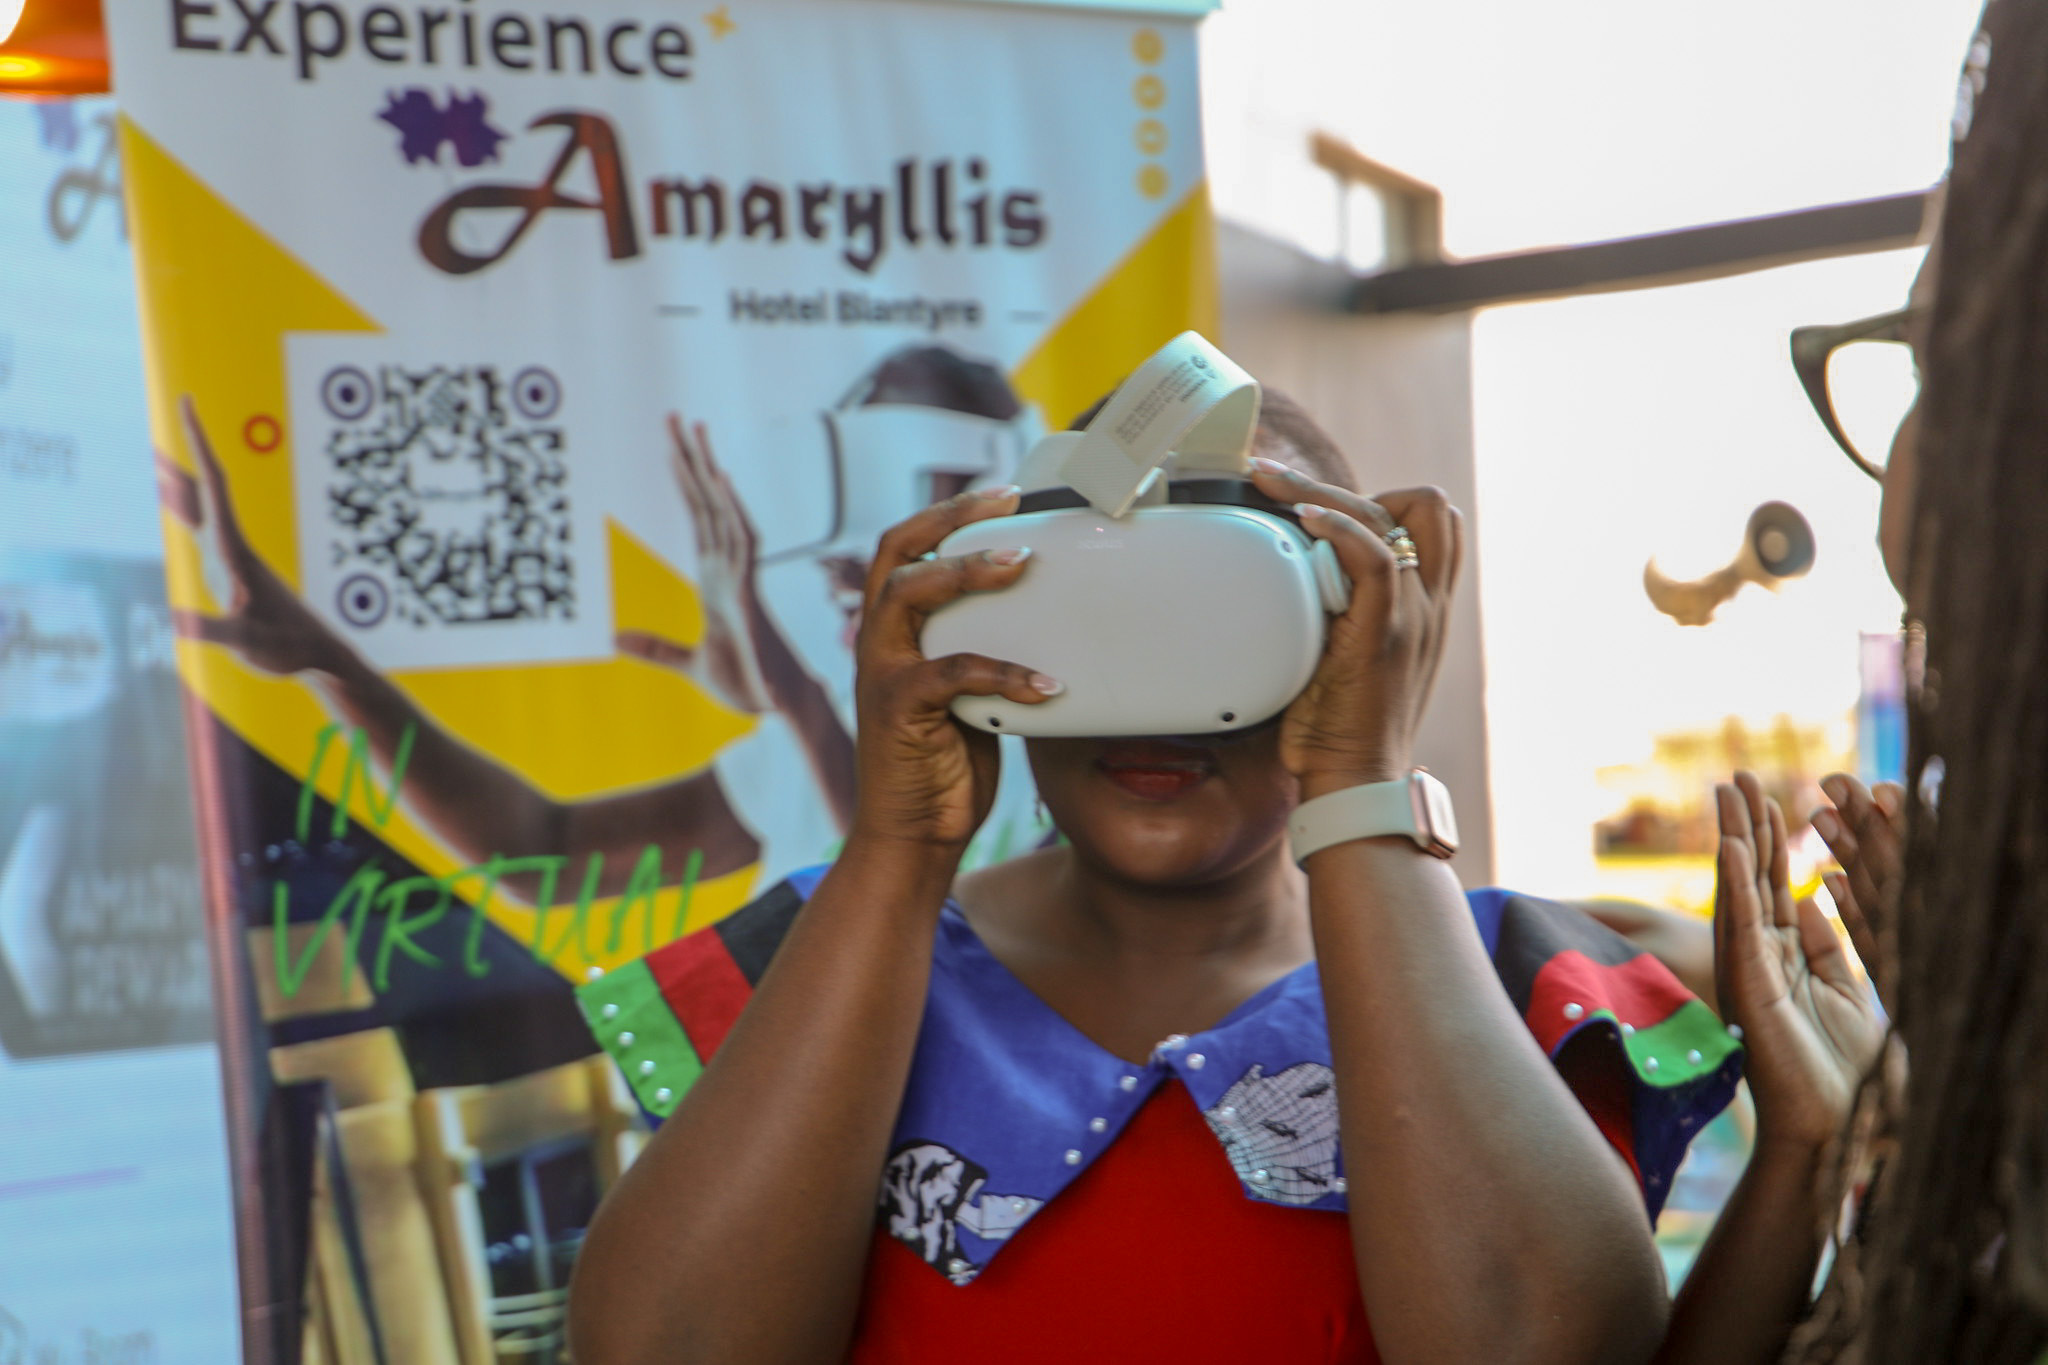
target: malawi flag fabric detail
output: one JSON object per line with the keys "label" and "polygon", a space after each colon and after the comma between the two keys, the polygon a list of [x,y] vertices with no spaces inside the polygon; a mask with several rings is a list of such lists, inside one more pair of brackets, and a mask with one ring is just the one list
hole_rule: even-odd
{"label": "malawi flag fabric detail", "polygon": [[1575,1044],[1606,1056],[1628,1077],[1630,1129],[1627,1147],[1654,1220],[1692,1137],[1731,1100],[1741,1074],[1742,1049],[1711,1009],[1687,991],[1661,962],[1573,907],[1504,891],[1472,892],[1472,908],[1501,980],[1537,1042],[1554,1060]]}
{"label": "malawi flag fabric detail", "polygon": [[671,1113],[727,1035],[802,904],[803,896],[794,884],[785,881],[711,927],[678,939],[577,989],[577,999],[599,1045],[616,1060],[651,1122],[657,1124]]}

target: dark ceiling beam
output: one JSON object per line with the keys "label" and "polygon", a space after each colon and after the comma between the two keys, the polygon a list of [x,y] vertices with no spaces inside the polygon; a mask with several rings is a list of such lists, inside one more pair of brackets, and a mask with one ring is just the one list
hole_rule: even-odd
{"label": "dark ceiling beam", "polygon": [[1349,297],[1350,311],[1361,314],[1460,311],[1494,304],[1678,284],[1728,276],[1818,259],[1908,247],[1917,240],[1928,195],[1923,191],[1611,241],[1439,263],[1420,263],[1357,278]]}

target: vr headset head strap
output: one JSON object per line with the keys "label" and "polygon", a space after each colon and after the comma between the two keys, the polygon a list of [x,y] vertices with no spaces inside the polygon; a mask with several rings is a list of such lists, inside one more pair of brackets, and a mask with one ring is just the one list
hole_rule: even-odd
{"label": "vr headset head strap", "polygon": [[[1260,408],[1259,383],[1192,329],[1163,346],[1122,384],[1084,431],[1049,436],[1032,452],[1023,473],[1042,477],[1057,468],[1057,480],[1081,492],[1093,506],[1112,517],[1121,517],[1155,486],[1170,455],[1177,476],[1244,475]],[[1028,476],[1020,480],[1027,489],[1035,485]]]}

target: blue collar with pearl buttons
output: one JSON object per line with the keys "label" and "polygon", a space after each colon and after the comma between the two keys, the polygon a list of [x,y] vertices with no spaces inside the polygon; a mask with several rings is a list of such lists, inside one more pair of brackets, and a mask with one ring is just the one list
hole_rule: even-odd
{"label": "blue collar with pearl buttons", "polygon": [[[950,901],[940,916],[925,1011],[880,1190],[880,1218],[889,1233],[957,1285],[971,1282],[1017,1231],[1103,1154],[1157,1089],[1170,1078],[1182,1082],[1232,1166],[1246,1197],[1285,1207],[1344,1211],[1348,1206],[1328,1029],[1317,966],[1308,963],[1255,993],[1210,1030],[1162,1040],[1142,1065],[1105,1051],[1050,1007],[997,960]],[[1507,993],[1542,1047],[1554,1058],[1584,1033],[1628,1082],[1624,1111],[1601,1124],[1637,1173],[1653,1220],[1693,1132],[1728,1102],[1740,1069],[1739,1050],[1708,1016],[1705,1030],[1693,1025],[1703,1008],[1658,964],[1575,909],[1498,890],[1469,894],[1475,926]],[[753,965],[741,973],[750,984],[827,868],[801,870],[730,920],[724,951]],[[630,1066],[623,1040],[598,1029],[604,1047]],[[649,1112],[652,1119],[674,1107],[680,1092]]]}

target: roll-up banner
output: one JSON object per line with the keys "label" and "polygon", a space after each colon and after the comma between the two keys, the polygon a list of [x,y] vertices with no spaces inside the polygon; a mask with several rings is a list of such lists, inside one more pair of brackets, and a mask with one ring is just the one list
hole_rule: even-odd
{"label": "roll-up banner", "polygon": [[[566,1277],[590,1211],[640,1140],[633,1102],[598,1064],[570,987],[721,916],[788,871],[832,857],[851,807],[851,644],[865,568],[882,529],[957,489],[1004,482],[1037,434],[1065,424],[1174,333],[1215,327],[1212,245],[1199,138],[1194,22],[1203,0],[1119,8],[886,0],[299,2],[125,1],[109,6],[179,674],[186,688],[234,1156],[246,1358],[413,1364],[559,1358]],[[983,863],[1048,837],[1020,754],[1007,754],[998,807],[967,856]]]}

